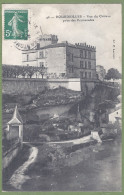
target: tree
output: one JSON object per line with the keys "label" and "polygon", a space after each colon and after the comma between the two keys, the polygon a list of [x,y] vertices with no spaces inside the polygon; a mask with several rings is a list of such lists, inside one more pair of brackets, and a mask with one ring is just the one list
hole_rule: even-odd
{"label": "tree", "polygon": [[9,65],[3,65],[2,68],[2,74],[3,78],[10,78],[14,77],[14,75],[13,68],[14,70],[13,66]]}
{"label": "tree", "polygon": [[21,75],[21,71],[22,67],[20,66],[13,66],[12,68],[13,76],[16,78],[18,78],[19,75]]}
{"label": "tree", "polygon": [[27,74],[31,79],[32,77],[35,72],[35,68],[32,66],[27,66],[26,69]]}
{"label": "tree", "polygon": [[19,75],[21,75],[21,71],[22,67],[21,66],[13,65],[3,65],[2,68],[2,72],[3,78],[18,78]]}
{"label": "tree", "polygon": [[27,67],[25,66],[24,65],[21,69],[21,74],[25,79],[25,77],[27,73]]}
{"label": "tree", "polygon": [[37,76],[38,72],[40,75],[41,73],[42,79],[44,76],[47,72],[47,68],[43,66],[39,67],[33,66],[21,66],[17,65],[19,66],[15,65],[3,65],[2,68],[2,74],[3,78],[19,78],[17,77],[21,75],[24,79],[26,75],[27,76],[30,78],[32,78],[32,77],[35,73]]}
{"label": "tree", "polygon": [[121,79],[121,75],[117,69],[112,68],[110,69],[109,69],[105,77],[105,79],[109,80],[113,79],[113,80],[117,79]]}
{"label": "tree", "polygon": [[2,68],[2,76],[3,78],[7,78],[8,76],[8,69],[6,65],[3,65]]}
{"label": "tree", "polygon": [[43,66],[42,67],[38,67],[38,71],[41,75],[43,80],[44,75],[47,73],[47,68]]}

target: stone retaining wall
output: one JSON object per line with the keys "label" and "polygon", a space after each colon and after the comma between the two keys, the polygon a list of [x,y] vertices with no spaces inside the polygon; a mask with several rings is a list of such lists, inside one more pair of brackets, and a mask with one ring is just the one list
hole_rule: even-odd
{"label": "stone retaining wall", "polygon": [[51,89],[59,87],[59,86],[64,87],[68,89],[79,91],[81,91],[80,80],[80,78],[64,79],[47,79],[49,80],[43,79],[33,79],[24,78],[26,79],[20,78],[4,78],[2,82],[2,87],[3,93],[10,94],[36,94],[43,91],[45,88],[49,88]]}
{"label": "stone retaining wall", "polygon": [[21,149],[22,147],[20,143],[16,143],[18,144],[13,145],[13,147],[12,147],[7,151],[3,154],[2,159],[2,169],[7,168],[5,167],[9,167],[8,166],[16,156]]}

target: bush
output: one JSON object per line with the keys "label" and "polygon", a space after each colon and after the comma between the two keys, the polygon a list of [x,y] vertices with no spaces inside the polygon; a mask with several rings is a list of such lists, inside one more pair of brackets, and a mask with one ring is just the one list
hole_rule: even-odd
{"label": "bush", "polygon": [[45,142],[49,142],[50,141],[50,137],[48,135],[44,134],[40,134],[39,137],[40,137],[40,141]]}
{"label": "bush", "polygon": [[107,127],[105,128],[110,129],[115,129],[116,128],[115,124],[107,124]]}

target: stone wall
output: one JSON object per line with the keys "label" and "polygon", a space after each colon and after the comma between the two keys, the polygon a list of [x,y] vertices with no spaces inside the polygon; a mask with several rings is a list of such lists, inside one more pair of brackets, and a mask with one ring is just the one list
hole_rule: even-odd
{"label": "stone wall", "polygon": [[47,79],[49,80],[43,79],[31,79],[25,78],[27,79],[19,78],[20,79],[14,78],[5,78],[7,79],[3,79],[2,84],[2,89],[3,93],[10,94],[36,94],[43,91],[45,88],[49,88],[51,89],[59,87],[59,86],[64,87],[68,89],[79,91],[81,91],[80,80],[80,78],[62,79]]}
{"label": "stone wall", "polygon": [[14,147],[11,148],[3,154],[2,161],[2,169],[7,168],[5,167],[9,167],[8,166],[16,156],[21,149],[21,144],[19,143],[16,144],[12,146]]}
{"label": "stone wall", "polygon": [[38,94],[36,93],[41,92],[46,88],[44,87],[48,87],[48,82],[44,81],[46,80],[38,79],[16,79],[13,78],[9,79],[3,79],[2,86],[3,93],[12,94]]}
{"label": "stone wall", "polygon": [[85,94],[87,94],[91,92],[95,87],[95,85],[99,82],[95,81],[93,82],[92,80],[90,81],[91,80],[87,81],[82,79],[81,82],[81,91]]}

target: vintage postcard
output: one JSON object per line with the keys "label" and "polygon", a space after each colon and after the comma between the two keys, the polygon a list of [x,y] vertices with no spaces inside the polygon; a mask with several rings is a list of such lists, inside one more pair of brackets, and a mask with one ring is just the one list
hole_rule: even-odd
{"label": "vintage postcard", "polygon": [[41,192],[45,191],[49,192],[53,191],[90,192],[122,192],[122,89],[122,5],[120,4],[98,4],[2,4],[2,191],[26,191]]}

